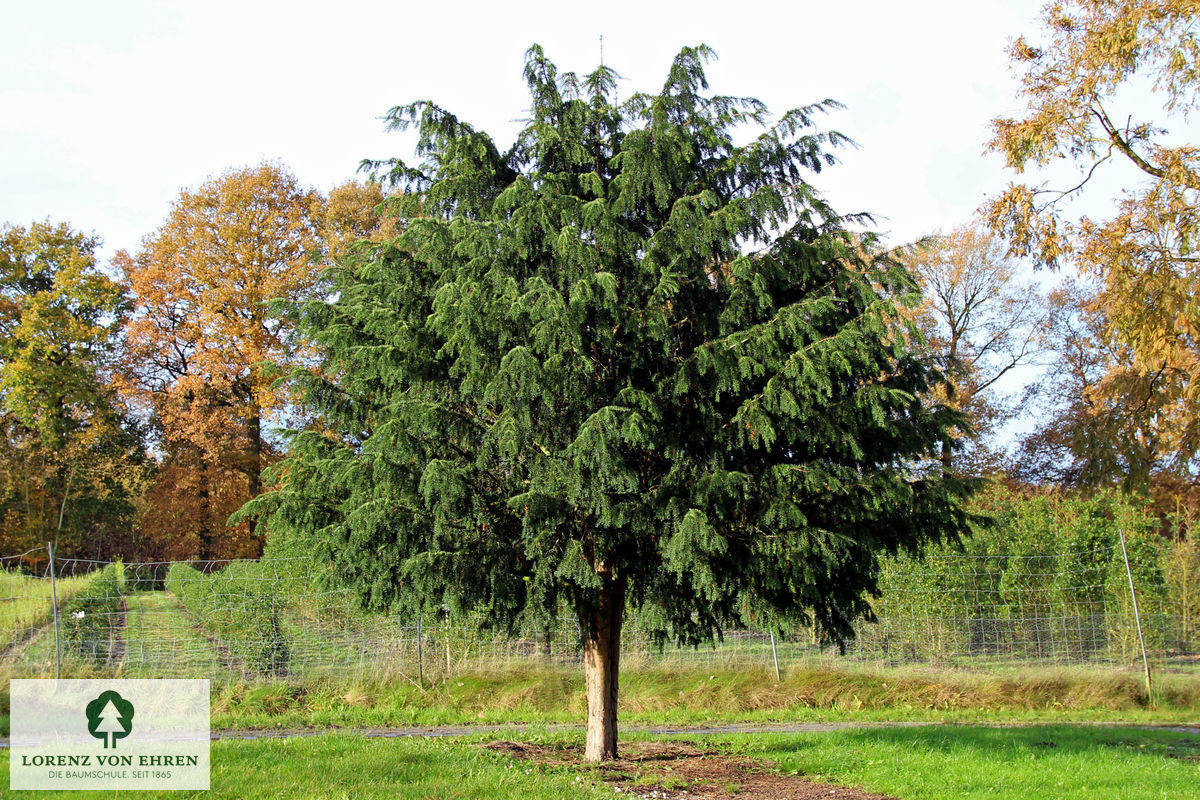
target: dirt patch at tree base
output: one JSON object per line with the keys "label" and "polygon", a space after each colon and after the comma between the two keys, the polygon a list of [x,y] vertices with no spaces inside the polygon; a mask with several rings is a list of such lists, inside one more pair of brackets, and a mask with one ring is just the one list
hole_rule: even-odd
{"label": "dirt patch at tree base", "polygon": [[526,761],[539,765],[576,767],[613,787],[615,796],[653,800],[853,800],[897,800],[891,797],[857,789],[812,781],[800,776],[779,774],[769,761],[734,756],[700,748],[688,741],[633,743],[622,746],[620,759],[594,764],[582,762],[580,748],[557,749],[529,743],[498,741],[482,745],[487,749],[507,755],[515,761]]}

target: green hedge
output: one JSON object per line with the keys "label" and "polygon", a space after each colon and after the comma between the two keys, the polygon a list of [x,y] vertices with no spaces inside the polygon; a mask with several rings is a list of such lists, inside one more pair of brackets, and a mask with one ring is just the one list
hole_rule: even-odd
{"label": "green hedge", "polygon": [[98,571],[85,587],[76,593],[60,607],[60,620],[63,641],[68,651],[80,657],[96,661],[107,661],[112,655],[119,638],[117,619],[124,610],[122,596],[124,592],[123,569],[120,563],[109,565]]}
{"label": "green hedge", "polygon": [[995,490],[975,500],[976,508],[991,518],[991,524],[981,525],[962,544],[932,547],[919,559],[904,555],[884,559],[874,609],[880,624],[860,626],[862,648],[879,650],[877,655],[905,660],[933,660],[966,655],[1065,660],[1107,659],[1133,664],[1139,651],[1119,530],[1125,533],[1148,648],[1158,651],[1169,649],[1170,631],[1166,629],[1170,591],[1163,568],[1170,554],[1170,543],[1158,537],[1146,501],[1102,492],[1091,496],[1046,494],[1027,498]]}
{"label": "green hedge", "polygon": [[276,582],[266,575],[262,564],[255,562],[234,562],[218,572],[206,574],[186,564],[172,564],[164,582],[167,590],[178,597],[203,626],[250,669],[264,675],[278,676],[286,674],[290,656],[289,643],[280,620],[280,613],[285,602],[276,592]]}

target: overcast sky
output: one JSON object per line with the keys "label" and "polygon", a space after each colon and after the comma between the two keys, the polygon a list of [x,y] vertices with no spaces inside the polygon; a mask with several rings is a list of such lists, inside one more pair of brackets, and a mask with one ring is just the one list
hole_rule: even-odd
{"label": "overcast sky", "polygon": [[1036,32],[1040,1],[987,2],[693,3],[611,2],[605,4],[396,2],[71,2],[7,3],[0,38],[0,222],[65,221],[104,238],[103,256],[131,248],[162,222],[178,192],[227,169],[276,158],[288,165],[303,183],[325,190],[354,176],[360,159],[410,155],[411,140],[384,132],[380,118],[392,105],[431,98],[508,145],[528,102],[521,76],[524,50],[537,41],[560,67],[585,73],[599,64],[602,35],[605,62],[625,77],[620,94],[660,88],[673,55],[685,44],[707,43],[720,57],[707,69],[714,91],[759,97],[775,112],[830,96],[848,106],[826,122],[857,141],[862,149],[843,153],[843,164],[813,179],[838,210],[877,213],[880,227],[896,242],[965,221],[984,198],[1009,180],[998,157],[982,155],[990,118],[1019,110],[1004,48],[1010,38]]}

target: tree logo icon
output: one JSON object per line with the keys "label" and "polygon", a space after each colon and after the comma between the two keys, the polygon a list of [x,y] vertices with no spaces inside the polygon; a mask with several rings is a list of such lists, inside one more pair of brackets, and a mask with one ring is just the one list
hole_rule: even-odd
{"label": "tree logo icon", "polygon": [[105,748],[114,747],[116,740],[126,737],[131,732],[134,713],[134,706],[115,691],[109,690],[102,693],[87,705],[85,711],[88,722],[88,731],[94,737],[103,740]]}

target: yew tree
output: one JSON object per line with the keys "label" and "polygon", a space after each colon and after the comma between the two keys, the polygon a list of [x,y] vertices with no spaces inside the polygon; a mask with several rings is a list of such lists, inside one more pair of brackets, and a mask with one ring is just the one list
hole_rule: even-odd
{"label": "yew tree", "polygon": [[939,447],[958,412],[922,400],[938,377],[912,354],[904,305],[918,301],[914,279],[895,261],[874,257],[809,183],[844,138],[815,128],[814,117],[835,104],[827,101],[772,117],[757,100],[707,94],[704,46],[680,51],[660,92],[615,101],[615,73],[604,66],[585,76],[559,72],[536,45],[527,53],[528,119],[510,149],[430,101],[391,109],[390,127],[415,130],[420,162],[380,162],[401,189],[402,234],[388,241],[363,244],[331,274],[333,296],[304,307],[303,326],[327,353],[321,369],[304,373],[306,397],[327,428],[291,434],[291,454],[279,467],[280,488],[252,507],[279,533],[319,543],[331,580],[358,587],[368,607],[399,610],[442,601],[481,611],[498,627],[574,612],[582,639],[588,710],[587,759],[615,757],[620,635],[625,615],[635,613],[661,636],[700,644],[751,618],[770,624],[787,618],[816,626],[829,641],[844,642],[870,610],[880,555],[959,534],[967,484],[942,469]]}

